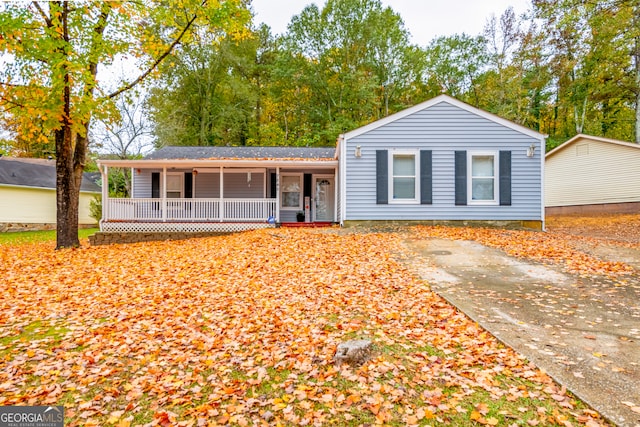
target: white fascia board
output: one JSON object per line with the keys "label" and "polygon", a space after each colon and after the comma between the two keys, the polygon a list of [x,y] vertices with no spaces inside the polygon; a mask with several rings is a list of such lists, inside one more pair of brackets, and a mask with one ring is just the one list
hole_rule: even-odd
{"label": "white fascia board", "polygon": [[545,135],[481,109],[472,106],[447,95],[442,94],[436,97],[369,124],[344,134],[346,140],[356,137],[425,109],[444,102],[474,114],[521,133],[539,140],[544,140]]}
{"label": "white fascia board", "polygon": [[141,168],[181,168],[214,167],[235,168],[239,167],[248,168],[294,167],[315,168],[337,167],[339,160],[288,160],[266,159],[239,159],[223,160],[207,159],[199,160],[179,159],[175,160],[167,159],[161,160],[99,160],[98,165],[112,167]]}

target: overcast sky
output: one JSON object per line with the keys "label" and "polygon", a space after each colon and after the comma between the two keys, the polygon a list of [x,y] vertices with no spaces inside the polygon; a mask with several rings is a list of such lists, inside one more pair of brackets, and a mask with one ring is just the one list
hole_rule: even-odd
{"label": "overcast sky", "polygon": [[[383,4],[392,8],[395,12],[399,13],[412,36],[412,42],[421,46],[425,46],[436,37],[464,33],[474,36],[481,34],[487,19],[494,13],[498,18],[508,6],[512,6],[518,15],[530,8],[531,0],[382,0]],[[315,3],[320,8],[325,4],[325,0],[252,0],[253,9],[256,14],[255,23],[263,22],[270,26],[273,34],[281,34],[285,32],[291,17],[300,13],[307,4]]]}

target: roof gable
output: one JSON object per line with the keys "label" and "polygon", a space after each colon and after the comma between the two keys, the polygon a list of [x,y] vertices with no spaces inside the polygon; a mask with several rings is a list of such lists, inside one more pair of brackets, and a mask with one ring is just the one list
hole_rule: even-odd
{"label": "roof gable", "polygon": [[500,117],[496,115],[472,106],[447,95],[443,94],[406,109],[344,134],[343,138],[348,140],[374,130],[423,110],[428,109],[441,103],[446,103],[516,131],[540,140],[546,139],[546,135],[537,132],[518,124]]}
{"label": "roof gable", "polygon": [[601,137],[594,136],[583,134],[577,134],[577,135],[561,144],[550,151],[545,155],[545,159],[547,159],[577,143],[581,141],[590,141],[599,142],[607,144],[612,144],[636,149],[640,149],[640,144],[633,143],[624,141]]}
{"label": "roof gable", "polygon": [[[55,160],[32,159],[24,158],[0,157],[0,185],[4,185],[56,189],[56,173]],[[81,187],[81,191],[92,192],[100,192],[101,188],[93,181],[92,181],[87,173],[84,173]]]}
{"label": "roof gable", "polygon": [[157,150],[150,154],[145,156],[144,160],[197,160],[220,159],[251,159],[255,160],[266,159],[302,159],[309,160],[334,159],[336,155],[336,148],[332,147],[292,147],[284,146],[280,147],[246,146],[239,147],[211,146],[204,147],[200,146],[168,146]]}

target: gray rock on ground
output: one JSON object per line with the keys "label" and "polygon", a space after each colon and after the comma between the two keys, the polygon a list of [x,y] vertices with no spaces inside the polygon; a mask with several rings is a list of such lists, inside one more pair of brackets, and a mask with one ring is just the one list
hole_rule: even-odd
{"label": "gray rock on ground", "polygon": [[349,340],[338,345],[333,360],[337,366],[346,363],[352,366],[358,366],[369,360],[371,358],[373,350],[373,343],[369,340]]}

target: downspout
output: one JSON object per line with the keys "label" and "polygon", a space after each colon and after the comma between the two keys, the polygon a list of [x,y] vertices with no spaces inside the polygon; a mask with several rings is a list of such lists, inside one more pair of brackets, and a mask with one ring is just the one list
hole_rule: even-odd
{"label": "downspout", "polygon": [[333,216],[334,220],[338,220],[338,204],[340,192],[339,189],[340,184],[339,175],[339,169],[334,170],[334,179],[335,183],[334,188],[334,202],[334,211]]}
{"label": "downspout", "polygon": [[340,189],[339,193],[340,201],[340,215],[339,222],[341,227],[344,227],[344,222],[346,218],[346,147],[347,141],[342,133],[338,138],[339,151],[338,158],[338,163],[339,185]]}
{"label": "downspout", "polygon": [[275,176],[276,182],[276,222],[278,225],[281,221],[280,220],[280,171],[280,166],[276,167],[276,178]]}
{"label": "downspout", "polygon": [[540,153],[541,160],[540,158],[541,166],[540,164],[541,194],[541,211],[542,231],[546,231],[546,227],[545,214],[546,213],[545,206],[545,168],[546,146],[546,136],[542,136],[540,140],[541,144]]}

